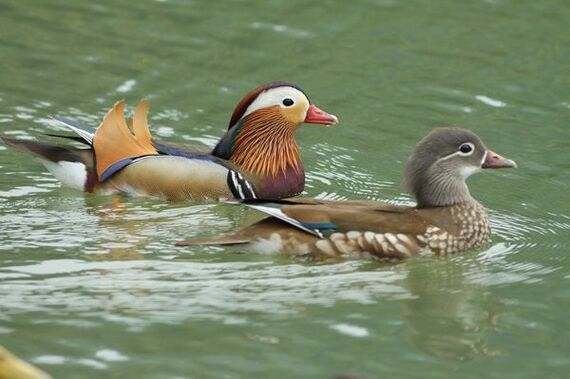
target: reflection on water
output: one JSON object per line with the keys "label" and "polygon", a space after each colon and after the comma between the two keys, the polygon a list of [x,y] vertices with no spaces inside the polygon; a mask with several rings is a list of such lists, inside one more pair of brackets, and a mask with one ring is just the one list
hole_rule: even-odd
{"label": "reflection on water", "polygon": [[466,360],[470,360],[480,356],[496,355],[501,352],[489,345],[489,333],[495,329],[500,308],[486,292],[486,286],[469,281],[466,275],[469,270],[462,261],[453,260],[449,262],[423,262],[416,266],[412,266],[404,283],[413,298],[403,302],[404,314],[411,343],[421,350],[438,357]]}

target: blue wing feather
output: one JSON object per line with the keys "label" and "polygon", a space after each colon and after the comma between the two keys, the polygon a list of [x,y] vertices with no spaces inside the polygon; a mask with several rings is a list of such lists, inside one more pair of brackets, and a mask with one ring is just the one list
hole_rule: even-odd
{"label": "blue wing feather", "polygon": [[192,159],[204,160],[216,162],[221,164],[221,161],[217,158],[207,153],[195,152],[177,147],[171,146],[167,144],[153,141],[153,145],[157,150],[161,154],[166,155],[177,156]]}

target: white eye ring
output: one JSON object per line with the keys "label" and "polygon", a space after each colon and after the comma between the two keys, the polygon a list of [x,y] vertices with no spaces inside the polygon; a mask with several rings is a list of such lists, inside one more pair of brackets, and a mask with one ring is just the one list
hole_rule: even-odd
{"label": "white eye ring", "polygon": [[288,107],[289,107],[295,104],[294,100],[292,98],[288,97],[287,97],[282,100],[282,102],[283,106]]}
{"label": "white eye ring", "polygon": [[474,153],[475,147],[473,143],[467,142],[462,144],[461,144],[457,152],[459,155],[464,156],[468,156]]}

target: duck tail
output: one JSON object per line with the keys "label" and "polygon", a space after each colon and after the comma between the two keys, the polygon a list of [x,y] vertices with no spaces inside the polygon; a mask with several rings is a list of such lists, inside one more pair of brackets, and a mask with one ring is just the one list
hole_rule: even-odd
{"label": "duck tail", "polygon": [[6,145],[21,151],[35,156],[64,186],[91,192],[97,181],[97,177],[95,171],[95,161],[92,149],[84,149],[61,145],[28,140],[19,139],[5,136],[0,137]]}

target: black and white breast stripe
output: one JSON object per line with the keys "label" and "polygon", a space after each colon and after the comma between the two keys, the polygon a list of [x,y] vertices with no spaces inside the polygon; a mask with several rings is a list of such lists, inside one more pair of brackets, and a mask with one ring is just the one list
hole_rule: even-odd
{"label": "black and white breast stripe", "polygon": [[237,199],[243,200],[256,199],[257,197],[252,186],[239,172],[233,170],[229,170],[227,178],[227,183],[233,195]]}

